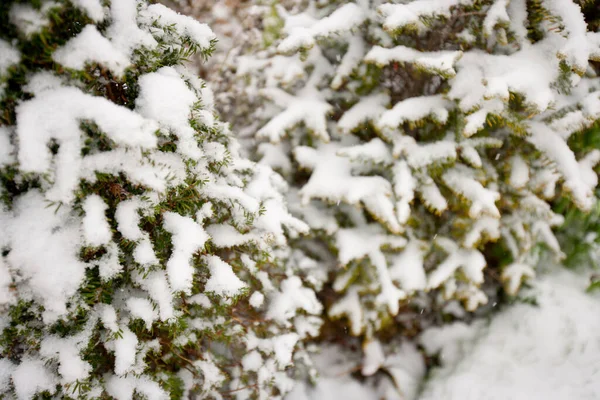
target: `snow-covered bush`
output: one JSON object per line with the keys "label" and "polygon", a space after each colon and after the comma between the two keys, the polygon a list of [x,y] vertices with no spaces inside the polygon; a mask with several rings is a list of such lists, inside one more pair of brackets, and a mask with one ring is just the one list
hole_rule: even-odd
{"label": "snow-covered bush", "polygon": [[[561,196],[586,213],[594,206],[597,175],[594,168],[600,157],[598,149],[575,154],[569,141],[600,117],[600,83],[588,61],[600,57],[600,34],[589,31],[578,3],[571,0],[415,0],[393,4],[381,0],[284,2],[262,7],[267,36],[281,35],[271,46],[258,44],[232,62],[246,92],[235,100],[260,105],[260,96],[271,101],[245,120],[245,132],[256,134],[259,162],[279,170],[291,184],[290,209],[311,227],[312,239],[293,243],[326,263],[334,257],[330,270],[336,275],[331,284],[338,298],[326,304],[329,318],[347,318],[353,335],[371,334],[387,325],[412,296],[425,292],[439,293],[442,299],[461,300],[469,312],[488,302],[489,296],[481,285],[502,281],[507,294],[515,294],[524,280],[535,275],[534,267],[545,248],[557,258],[564,257],[553,231],[565,218],[552,210],[552,202]],[[241,109],[233,102],[232,115]]]}
{"label": "snow-covered bush", "polygon": [[320,281],[315,265],[298,251],[287,251],[287,238],[306,232],[308,227],[286,211],[283,195],[287,184],[268,167],[255,164],[239,155],[239,144],[214,113],[212,92],[182,64],[197,51],[206,57],[212,52],[215,38],[209,27],[164,6],[136,0],[32,1],[3,1],[0,5],[0,321],[0,397],[24,399],[51,398],[179,399],[197,396],[203,398],[277,398],[291,388],[285,371],[304,338],[319,333],[321,307],[312,289],[303,284],[304,277],[318,290]]}

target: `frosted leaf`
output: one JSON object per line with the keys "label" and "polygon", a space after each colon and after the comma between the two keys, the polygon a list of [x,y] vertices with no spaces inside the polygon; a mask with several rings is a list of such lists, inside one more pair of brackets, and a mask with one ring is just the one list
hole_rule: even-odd
{"label": "frosted leaf", "polygon": [[111,23],[106,31],[106,35],[111,41],[116,48],[129,56],[133,55],[134,50],[143,47],[152,49],[159,45],[149,32],[141,29],[138,25],[137,17],[138,13],[136,0],[121,0],[110,3],[110,17]]}
{"label": "frosted leaf", "polygon": [[523,46],[529,45],[528,36],[528,32],[527,28],[528,24],[527,17],[528,19],[526,0],[510,0],[507,9],[509,17],[509,29],[515,36],[516,42]]}
{"label": "frosted leaf", "polygon": [[486,15],[483,22],[483,31],[485,36],[491,36],[495,27],[500,24],[504,24],[509,22],[510,18],[507,12],[507,7],[511,1],[508,0],[496,0],[492,6],[487,10]]}
{"label": "frosted leaf", "polygon": [[443,173],[442,178],[445,185],[458,195],[466,199],[470,202],[469,215],[471,218],[476,219],[483,215],[488,215],[496,218],[500,218],[500,213],[495,204],[500,198],[500,194],[496,191],[486,188],[480,183],[463,170],[455,167]]}
{"label": "frosted leaf", "polygon": [[339,250],[338,257],[340,262],[345,265],[354,260],[359,260],[374,253],[379,252],[382,246],[387,245],[393,248],[402,248],[406,243],[406,239],[399,236],[387,235],[378,224],[370,224],[359,227],[340,229],[336,234],[336,245]]}
{"label": "frosted leaf", "polygon": [[296,333],[289,333],[282,335],[278,336],[272,339],[273,352],[276,360],[280,367],[284,368],[292,363],[292,354],[295,347],[297,343],[300,338]]}
{"label": "frosted leaf", "polygon": [[303,286],[302,282],[298,276],[293,276],[281,282],[281,290],[276,292],[270,302],[267,313],[267,317],[284,324],[297,315],[299,309],[311,314],[319,315],[322,310],[322,306],[318,300],[313,290]]}
{"label": "frosted leaf", "polygon": [[433,212],[438,215],[445,211],[448,207],[448,203],[441,193],[437,185],[432,181],[421,182],[421,184],[418,188],[417,191],[419,194],[422,201],[429,211]]}
{"label": "frosted leaf", "polygon": [[392,282],[385,257],[380,249],[383,245],[387,245],[393,248],[403,247],[406,243],[405,238],[383,234],[379,225],[371,224],[360,228],[340,229],[336,234],[336,244],[339,250],[339,261],[344,265],[348,264],[350,261],[368,257],[376,269],[379,282],[381,286],[381,293],[377,300],[387,305],[389,312],[393,315],[397,314],[399,306],[399,300],[403,299],[407,296],[403,291],[398,289]]}
{"label": "frosted leaf", "polygon": [[418,121],[426,117],[430,116],[437,122],[442,124],[446,123],[449,114],[448,110],[452,108],[452,103],[446,100],[440,95],[434,95],[430,96],[414,97],[396,103],[392,109],[383,113],[376,124],[377,128],[381,130],[391,129],[395,129],[402,124],[406,122]]}
{"label": "frosted leaf", "polygon": [[581,9],[580,5],[570,0],[544,0],[542,4],[554,15],[560,17],[561,22],[564,27],[565,35],[567,38],[565,42],[559,50],[559,57],[564,58],[579,74],[583,74],[588,67],[589,51],[586,34],[587,30],[587,24]]}
{"label": "frosted leaf", "polygon": [[502,271],[501,277],[505,284],[505,288],[508,294],[512,295],[516,294],[523,281],[528,278],[535,278],[535,272],[532,267],[526,264],[516,262],[518,263],[513,263],[505,267]]}
{"label": "frosted leaf", "polygon": [[392,279],[399,282],[402,289],[409,293],[419,290],[425,290],[427,284],[424,266],[424,259],[428,251],[428,246],[425,242],[414,239],[410,239],[408,243],[401,253],[393,257],[389,273]]}
{"label": "frosted leaf", "polygon": [[406,4],[385,4],[379,7],[379,11],[385,18],[383,25],[384,29],[392,31],[408,26],[421,28],[425,26],[421,23],[421,18],[442,17],[449,17],[451,14],[451,9],[459,5],[471,6],[474,0],[419,0]]}
{"label": "frosted leaf", "polygon": [[250,213],[256,213],[259,211],[260,205],[256,198],[248,195],[239,187],[232,186],[224,184],[211,183],[207,183],[199,190],[202,195],[212,199],[224,202],[228,202],[234,200]]}
{"label": "frosted leaf", "polygon": [[555,91],[552,84],[557,80],[560,69],[555,53],[555,42],[552,38],[548,38],[520,50],[510,55],[495,55],[476,52],[466,52],[457,63],[457,76],[450,82],[451,87],[447,97],[459,101],[460,110],[468,111],[481,106],[485,100],[496,98],[508,103],[510,92],[523,94],[527,103],[532,106],[539,112],[546,110],[555,99]]}
{"label": "frosted leaf", "polygon": [[290,53],[301,48],[310,48],[314,46],[315,40],[322,37],[326,37],[348,31],[362,24],[366,18],[366,13],[359,6],[354,3],[343,4],[330,15],[308,26],[297,26],[293,28],[288,28],[289,36],[280,43],[277,50],[284,53]]}
{"label": "frosted leaf", "polygon": [[382,347],[379,341],[372,339],[366,342],[363,346],[363,351],[364,353],[361,372],[363,376],[370,376],[376,373],[380,369],[383,364],[385,360],[385,355]]}
{"label": "frosted leaf", "polygon": [[476,286],[472,284],[463,284],[461,288],[459,288],[454,296],[461,300],[464,304],[466,310],[470,312],[475,311],[479,307],[488,303],[488,299],[484,292]]}
{"label": "frosted leaf", "polygon": [[[213,41],[216,37],[208,25],[204,24],[189,16],[180,14],[173,10],[161,4],[153,4],[148,6],[146,10],[142,10],[141,15],[144,20],[148,23],[152,22],[161,27],[169,27],[175,30],[176,37],[186,37],[190,39],[199,46],[204,49],[208,49]],[[163,32],[152,32],[160,36]]]}
{"label": "frosted leaf", "polygon": [[393,62],[408,63],[414,64],[418,68],[447,77],[453,77],[456,73],[453,67],[456,62],[462,55],[462,51],[447,51],[421,52],[405,46],[398,46],[389,49],[378,46],[374,46],[366,55],[364,59],[367,62],[376,63],[380,68]]}
{"label": "frosted leaf", "polygon": [[486,265],[486,261],[483,255],[477,249],[467,249],[461,248],[449,239],[443,238],[438,238],[437,243],[443,246],[448,254],[448,256],[442,263],[438,265],[428,278],[428,288],[433,289],[438,287],[452,276],[459,267],[471,283],[480,284],[483,282],[483,270]]}
{"label": "frosted leaf", "polygon": [[354,69],[357,68],[362,60],[366,50],[365,47],[365,43],[362,37],[358,35],[353,35],[349,40],[348,48],[337,68],[335,75],[332,80],[330,85],[332,89],[339,89],[351,74]]}
{"label": "frosted leaf", "polygon": [[328,313],[329,317],[334,318],[340,318],[344,315],[348,317],[350,323],[350,327],[352,335],[356,336],[360,335],[364,328],[364,317],[363,308],[358,295],[358,287],[353,286],[345,293],[341,299],[340,299],[329,308]]}
{"label": "frosted leaf", "polygon": [[138,79],[139,94],[135,101],[137,111],[141,116],[158,121],[162,127],[177,135],[177,152],[186,157],[197,159],[202,157],[203,153],[198,146],[196,132],[190,125],[189,121],[192,108],[199,100],[195,93],[189,88],[179,74],[171,67],[164,67],[155,72],[143,75]]}
{"label": "frosted leaf", "polygon": [[511,186],[518,189],[522,188],[526,186],[529,180],[530,176],[529,171],[529,167],[523,158],[519,155],[516,155],[511,158],[510,164],[511,168],[511,172],[509,178],[509,182]]}
{"label": "frosted leaf", "polygon": [[210,225],[205,228],[210,237],[212,242],[216,247],[222,248],[226,248],[238,246],[258,240],[259,236],[254,232],[243,234],[236,230],[233,226],[226,224],[217,224],[213,225]]}
{"label": "frosted leaf", "polygon": [[136,246],[133,253],[134,258],[135,262],[145,267],[158,264],[159,262],[153,249],[152,244],[148,235],[144,235]]}
{"label": "frosted leaf", "polygon": [[387,144],[378,138],[375,138],[370,141],[365,143],[343,148],[337,152],[339,156],[347,157],[353,161],[364,162],[372,162],[372,163],[388,165],[392,163],[393,159],[391,152]]}
{"label": "frosted leaf", "polygon": [[100,0],[72,0],[72,3],[77,7],[86,12],[86,13],[94,22],[98,22],[102,21],[105,17],[105,11],[102,5]]}
{"label": "frosted leaf", "polygon": [[205,288],[206,292],[211,292],[221,296],[233,297],[240,294],[243,289],[248,286],[236,276],[232,269],[232,267],[217,256],[210,256],[205,256],[204,259],[208,266],[209,267],[211,276],[206,283]]}
{"label": "frosted leaf", "polygon": [[528,139],[537,149],[541,151],[552,161],[556,164],[557,168],[565,180],[563,187],[570,192],[576,205],[584,210],[589,210],[593,202],[593,194],[590,182],[586,182],[581,171],[581,166],[578,164],[574,154],[565,141],[555,132],[542,123],[536,122],[532,122],[529,126],[530,135]]}
{"label": "frosted leaf", "polygon": [[119,202],[115,213],[115,217],[117,224],[117,229],[126,239],[134,241],[140,240],[144,235],[143,231],[139,228],[140,218],[141,218],[137,211],[144,205],[137,197],[132,199],[126,200]]}
{"label": "frosted leaf", "polygon": [[163,226],[165,230],[172,234],[172,239],[173,251],[166,265],[170,286],[174,292],[182,291],[191,295],[191,291],[195,269],[191,262],[192,257],[195,252],[203,248],[209,236],[199,224],[191,218],[187,217],[171,212],[165,212],[163,215]]}
{"label": "frosted leaf", "polygon": [[119,77],[123,76],[125,69],[131,65],[128,56],[113,46],[110,41],[100,34],[95,25],[87,25],[79,34],[57,49],[52,55],[54,61],[68,68],[79,70],[84,70],[86,64],[97,63],[111,70],[114,75]]}
{"label": "frosted leaf", "polygon": [[86,197],[83,204],[83,208],[85,215],[83,219],[83,229],[86,242],[91,246],[95,247],[107,244],[111,240],[112,236],[111,228],[106,218],[105,211],[108,207],[104,201],[100,196],[92,194]]}
{"label": "frosted leaf", "polygon": [[126,300],[126,304],[127,308],[133,317],[142,319],[146,325],[146,329],[150,330],[154,321],[158,319],[158,312],[154,308],[153,304],[148,300],[144,298],[131,297]]}
{"label": "frosted leaf", "polygon": [[198,368],[202,373],[204,380],[204,388],[208,389],[211,388],[219,388],[223,382],[227,378],[214,363],[211,359],[209,359],[204,361],[200,360],[194,362],[194,366]]}
{"label": "frosted leaf", "polygon": [[429,165],[438,163],[442,163],[455,160],[457,158],[456,143],[449,140],[441,140],[434,142],[422,144],[417,144],[413,138],[408,136],[401,136],[399,137],[394,137],[394,156],[397,157],[404,155],[411,168],[416,169],[420,169]]}
{"label": "frosted leaf", "polygon": [[386,111],[386,107],[390,100],[389,96],[383,92],[378,94],[362,97],[358,102],[347,111],[343,115],[338,122],[337,126],[340,131],[344,133],[349,133],[368,121],[373,121],[378,120],[382,113]]}
{"label": "frosted leaf", "polygon": [[504,103],[498,99],[494,99],[482,102],[481,108],[465,117],[466,123],[462,134],[466,137],[471,137],[479,131],[484,128],[489,114],[498,114],[504,110]]}
{"label": "frosted leaf", "polygon": [[305,95],[293,96],[277,88],[264,89],[262,93],[280,106],[285,108],[284,111],[274,117],[256,133],[258,138],[266,138],[275,143],[279,142],[288,130],[303,122],[309,131],[315,136],[325,142],[329,141],[329,136],[327,132],[327,116],[333,109],[331,105],[326,102],[321,100],[312,93],[306,93]]}
{"label": "frosted leaf", "polygon": [[[31,100],[21,103],[17,108],[17,135],[19,139],[19,147],[18,158],[22,169],[29,172],[45,173],[50,171],[52,158],[55,158],[54,188],[47,194],[48,198],[67,202],[72,198],[74,189],[78,183],[82,160],[80,155],[83,142],[79,124],[80,120],[93,120],[107,136],[117,143],[126,146],[137,146],[148,149],[156,146],[155,123],[144,119],[129,109],[117,105],[104,98],[88,95],[75,88],[61,88],[51,91],[44,92]],[[57,155],[53,157],[47,145],[52,138],[58,142],[59,148]]]}
{"label": "frosted leaf", "polygon": [[463,160],[468,164],[473,167],[478,168],[482,168],[482,162],[481,158],[479,154],[475,148],[466,143],[461,143],[459,146],[460,155]]}
{"label": "frosted leaf", "polygon": [[157,382],[155,382],[145,376],[137,377],[130,374],[124,377],[116,376],[112,375],[107,378],[105,388],[106,386],[106,392],[117,400],[132,400],[134,397],[134,392],[144,395],[147,400],[167,400],[170,398],[169,394],[164,391]]}
{"label": "frosted leaf", "polygon": [[483,216],[475,220],[470,230],[465,236],[463,240],[463,245],[468,248],[475,248],[484,238],[490,241],[497,241],[500,237],[500,223],[499,219],[487,216]]}
{"label": "frosted leaf", "polygon": [[37,9],[28,4],[14,4],[10,7],[9,16],[10,22],[17,27],[20,32],[27,37],[30,37],[41,32],[43,28],[47,27],[50,22],[47,15],[50,10],[57,7],[57,2],[49,1],[42,4],[41,8]]}
{"label": "frosted leaf", "polygon": [[150,298],[158,305],[159,315],[161,321],[166,321],[174,317],[175,310],[174,310],[173,305],[172,292],[169,286],[166,275],[164,271],[156,271],[149,274],[147,277],[143,278],[139,277],[138,282],[142,288],[148,293]]}
{"label": "frosted leaf", "polygon": [[306,205],[314,197],[335,203],[341,201],[355,205],[364,204],[367,210],[377,218],[385,223],[392,231],[397,232],[401,230],[394,214],[393,205],[390,198],[392,192],[390,183],[381,177],[352,176],[352,162],[346,158],[337,155],[338,151],[343,148],[339,143],[321,144],[317,149],[300,146],[294,150],[294,154],[300,165],[313,170],[309,180],[300,191],[302,203]]}

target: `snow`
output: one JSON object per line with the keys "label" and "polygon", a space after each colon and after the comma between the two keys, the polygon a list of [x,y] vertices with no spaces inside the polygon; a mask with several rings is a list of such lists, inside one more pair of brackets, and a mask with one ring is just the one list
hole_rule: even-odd
{"label": "snow", "polygon": [[376,124],[377,128],[381,130],[388,129],[394,129],[405,122],[417,121],[429,116],[433,117],[438,123],[445,124],[449,114],[448,110],[452,108],[452,103],[444,99],[442,95],[433,95],[431,96],[426,96],[410,98],[396,103],[392,109],[383,113]]}
{"label": "snow", "polygon": [[46,1],[39,10],[28,4],[13,4],[10,9],[9,14],[9,19],[12,24],[16,26],[21,33],[27,37],[31,37],[35,34],[40,33],[50,22],[46,14],[53,8],[57,7],[57,3],[50,1]]}
{"label": "snow", "polygon": [[157,383],[144,376],[138,377],[130,375],[122,377],[112,375],[108,377],[106,384],[106,390],[108,394],[118,400],[132,400],[134,397],[134,392],[145,395],[148,400],[167,400],[171,397]]}
{"label": "snow", "polygon": [[143,320],[146,325],[146,329],[150,330],[154,321],[158,319],[158,312],[154,309],[154,305],[148,300],[144,298],[131,297],[126,300],[126,305],[129,311],[134,318],[139,318]]}
{"label": "snow", "polygon": [[199,22],[193,18],[185,15],[180,14],[169,8],[161,4],[151,4],[142,14],[146,19],[154,21],[160,26],[171,26],[176,32],[177,36],[182,37],[189,37],[193,42],[197,43],[200,47],[205,49],[210,47],[211,41],[215,39],[215,35],[207,25]]}
{"label": "snow", "polygon": [[436,241],[437,244],[444,247],[444,250],[448,253],[448,257],[432,271],[428,278],[428,288],[434,289],[438,287],[452,276],[459,267],[468,280],[477,284],[483,283],[483,270],[486,265],[486,261],[483,255],[476,249],[465,249],[461,248],[451,240],[447,238],[438,237]]}
{"label": "snow", "polygon": [[462,196],[470,202],[469,215],[472,219],[476,219],[484,215],[500,218],[500,213],[495,203],[500,200],[501,196],[499,192],[486,188],[466,172],[461,169],[455,167],[446,171],[442,176],[445,185],[458,195]]}
{"label": "snow", "polygon": [[393,62],[412,63],[417,67],[446,77],[451,77],[455,75],[454,65],[462,55],[462,51],[449,51],[421,52],[405,46],[399,46],[389,49],[378,46],[374,46],[367,54],[364,59],[367,62],[376,63],[380,68]]}
{"label": "snow", "polygon": [[111,70],[116,77],[122,77],[125,71],[130,65],[130,61],[127,55],[118,50],[109,40],[100,34],[95,25],[87,25],[78,35],[71,39],[64,45],[53,52],[52,57],[58,63],[68,68],[79,70],[85,69],[86,64],[97,63]]}
{"label": "snow", "polygon": [[564,187],[572,194],[574,202],[581,208],[588,211],[593,206],[593,192],[594,182],[587,182],[584,178],[586,175],[584,167],[586,166],[578,163],[573,152],[565,141],[555,132],[550,128],[539,122],[531,122],[529,128],[531,135],[527,138],[537,149],[543,152],[552,162],[556,163],[557,169],[563,176],[565,180]]}
{"label": "snow", "polygon": [[139,228],[140,216],[138,213],[138,209],[143,205],[137,198],[127,200],[118,203],[115,213],[115,217],[118,231],[127,239],[134,241],[141,239],[144,235],[143,231]]}
{"label": "snow", "polygon": [[515,188],[519,189],[524,187],[528,183],[530,176],[529,168],[527,164],[523,158],[519,155],[516,155],[511,158],[510,166],[511,164],[511,171],[509,179],[510,184]]}
{"label": "snow", "polygon": [[265,296],[260,292],[256,291],[250,296],[249,300],[249,304],[253,307],[257,309],[261,307],[263,305]]}
{"label": "snow", "polygon": [[121,0],[110,3],[110,11],[111,23],[106,32],[107,39],[110,39],[114,46],[122,52],[130,57],[136,48],[145,47],[149,49],[155,48],[158,44],[149,32],[143,30],[138,26],[137,15],[137,0]]}
{"label": "snow", "polygon": [[382,13],[385,19],[383,25],[384,29],[392,31],[402,28],[406,26],[424,28],[420,18],[443,17],[449,17],[452,8],[458,5],[472,5],[473,0],[422,0],[413,2],[406,4],[384,4],[377,9]]}
{"label": "snow", "polygon": [[508,0],[496,0],[492,6],[488,10],[485,18],[483,22],[483,31],[486,36],[490,36],[493,32],[494,26],[501,24],[509,23],[510,18],[507,12],[507,7],[511,1]]}
{"label": "snow", "polygon": [[352,162],[345,157],[337,156],[338,151],[344,148],[338,143],[321,144],[317,149],[303,146],[299,146],[294,149],[294,156],[301,166],[308,169],[313,169],[310,179],[302,188],[299,193],[303,204],[307,205],[311,199],[318,198],[334,203],[341,201],[350,204],[358,205],[363,204],[370,213],[387,224],[391,230],[397,232],[401,230],[394,214],[393,207],[390,197],[392,190],[390,183],[382,177],[376,176],[352,176]]}
{"label": "snow", "polygon": [[303,122],[313,135],[326,142],[329,141],[326,119],[333,109],[331,105],[315,97],[314,93],[308,93],[294,97],[280,89],[276,88],[269,88],[262,91],[263,95],[277,103],[277,104],[285,110],[273,118],[257,132],[257,138],[266,138],[275,143],[279,142],[287,130],[291,129],[301,122]]}
{"label": "snow", "polygon": [[158,305],[159,315],[161,321],[166,321],[173,318],[175,312],[172,300],[172,293],[167,280],[166,274],[162,271],[156,271],[151,273],[143,279],[138,280],[140,285],[145,291],[147,291],[151,299]]}
{"label": "snow", "polygon": [[191,218],[187,217],[171,212],[167,212],[163,214],[163,228],[172,234],[173,251],[167,263],[167,273],[171,287],[174,292],[184,291],[184,293],[191,294],[195,269],[191,262],[192,257],[195,252],[202,249],[209,237],[202,227]]}
{"label": "snow", "polygon": [[270,302],[267,313],[267,318],[271,318],[283,324],[284,324],[292,318],[297,315],[299,310],[302,310],[309,314],[318,315],[321,313],[323,307],[317,298],[314,291],[308,288],[304,287],[300,278],[295,275],[284,280],[281,284],[281,290],[276,293]]}
{"label": "snow", "polygon": [[[138,114],[124,107],[118,106],[106,99],[85,94],[78,89],[71,87],[43,92],[34,98],[20,104],[17,108],[17,136],[19,140],[18,160],[22,169],[29,172],[47,173],[54,169],[54,185],[46,195],[50,200],[69,202],[73,197],[73,191],[79,182],[79,177],[82,167],[81,149],[82,145],[82,134],[79,126],[80,120],[93,120],[109,138],[121,145],[148,149],[156,147],[157,142],[154,133],[157,127],[155,122],[144,119]],[[53,157],[47,145],[52,138],[59,143],[58,154]],[[53,169],[51,161],[54,157],[55,164]],[[94,155],[88,158],[94,159]]]}
{"label": "snow", "polygon": [[178,138],[177,151],[183,155],[198,160],[203,154],[198,146],[195,130],[190,126],[189,121],[191,114],[191,109],[199,100],[192,90],[188,88],[186,84],[177,72],[172,67],[163,67],[156,72],[143,75],[138,82],[140,89],[139,96],[135,99],[136,111],[144,117],[158,121],[163,128],[174,133]]}
{"label": "snow", "polygon": [[317,38],[326,37],[336,34],[340,34],[355,28],[364,22],[366,18],[366,13],[361,7],[354,3],[347,3],[339,7],[328,16],[319,20],[308,26],[304,26],[298,25],[293,27],[287,26],[285,28],[289,33],[288,37],[283,40],[278,46],[278,50],[283,53],[290,53],[301,48],[309,48],[313,47]]}
{"label": "snow", "polygon": [[376,121],[385,110],[386,112],[386,106],[389,104],[390,100],[388,95],[383,93],[363,97],[347,111],[343,115],[337,123],[338,129],[344,133],[349,133],[367,121]]}
{"label": "snow", "polygon": [[205,290],[208,292],[212,292],[218,295],[232,297],[239,295],[242,290],[248,286],[236,276],[231,266],[217,256],[211,255],[209,256],[205,256],[204,259],[210,270],[211,275],[205,286]]}
{"label": "snow", "polygon": [[542,398],[551,400],[569,398],[594,399],[599,391],[597,372],[600,361],[598,357],[600,343],[597,338],[600,322],[595,313],[599,303],[598,296],[585,293],[585,288],[589,283],[584,274],[576,274],[562,270],[537,279],[533,284],[533,289],[524,294],[534,296],[537,306],[521,303],[511,306],[494,317],[488,325],[484,320],[470,326],[460,323],[427,331],[420,340],[429,354],[442,352],[442,366],[434,370],[426,384],[421,399],[458,399],[465,400],[486,398],[491,400],[511,398],[516,400]]}
{"label": "snow", "polygon": [[88,196],[87,196],[83,203],[83,208],[85,215],[82,222],[85,240],[88,245],[95,247],[108,244],[112,237],[111,229],[106,218],[105,212],[108,207],[102,198],[97,195],[93,194]]}
{"label": "snow", "polygon": [[92,368],[89,363],[81,359],[79,354],[80,348],[85,346],[89,340],[89,336],[85,332],[72,338],[62,338],[54,336],[47,337],[42,340],[40,350],[40,355],[47,359],[57,358],[59,364],[58,371],[64,383],[71,384],[77,381],[82,381],[88,378]]}
{"label": "snow", "polygon": [[126,327],[121,328],[120,336],[112,342],[108,343],[114,347],[115,361],[115,365],[114,370],[117,375],[124,375],[132,368],[135,363],[135,359],[138,343],[138,337]]}
{"label": "snow", "polygon": [[57,381],[55,376],[44,366],[44,362],[39,359],[24,359],[14,370],[11,376],[15,391],[16,396],[18,400],[31,400],[37,394],[44,391],[48,391],[53,392]]}
{"label": "snow", "polygon": [[242,359],[242,364],[244,368],[249,371],[258,371],[263,364],[263,359],[258,351],[255,350],[245,355]]}
{"label": "snow", "polygon": [[339,89],[351,74],[359,65],[365,53],[365,43],[361,36],[355,35],[350,38],[347,51],[342,58],[330,85],[332,89]]}
{"label": "snow", "polygon": [[0,76],[2,76],[7,72],[8,68],[18,63],[21,59],[20,52],[10,44],[4,40],[0,39]]}
{"label": "snow", "polygon": [[31,293],[44,307],[43,318],[46,323],[53,322],[68,311],[66,304],[77,291],[84,278],[85,264],[79,260],[80,233],[78,220],[70,216],[70,209],[66,205],[57,210],[49,207],[40,192],[32,190],[17,198],[13,206],[14,214],[5,227],[5,231],[11,251],[5,259],[11,270],[18,274],[22,290]]}
{"label": "snow", "polygon": [[85,11],[88,16],[95,22],[101,22],[105,17],[105,11],[100,0],[72,0],[72,3],[77,7]]}
{"label": "snow", "polygon": [[401,253],[394,257],[389,272],[391,279],[399,282],[402,289],[409,293],[418,290],[424,290],[426,287],[426,276],[424,266],[424,259],[428,249],[425,242],[414,239],[411,239]]}

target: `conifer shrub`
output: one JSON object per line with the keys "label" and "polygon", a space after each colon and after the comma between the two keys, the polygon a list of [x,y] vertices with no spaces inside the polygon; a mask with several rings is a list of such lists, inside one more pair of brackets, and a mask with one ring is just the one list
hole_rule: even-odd
{"label": "conifer shrub", "polygon": [[209,27],[161,5],[135,0],[7,1],[0,2],[0,398],[174,399],[193,398],[280,398],[292,385],[286,370],[296,356],[302,357],[302,339],[319,334],[321,307],[314,294],[324,280],[302,251],[288,249],[287,239],[308,231],[308,226],[287,212],[283,196],[287,184],[268,167],[241,157],[239,144],[214,112],[213,93],[183,65],[194,53],[209,58],[216,40]]}
{"label": "conifer shrub", "polygon": [[[402,315],[407,306],[416,306],[427,315],[434,308],[456,316],[466,315],[455,307],[458,300],[470,312],[515,294],[524,281],[534,278],[536,263],[550,256],[561,261],[565,255],[554,232],[562,225],[567,208],[558,205],[562,200],[585,215],[596,206],[598,149],[575,144],[600,115],[599,80],[589,62],[600,58],[600,34],[588,27],[580,6],[587,10],[587,20],[592,21],[589,2],[546,0],[477,1],[416,0],[397,4],[381,1],[334,1],[276,1],[262,6],[264,41],[246,44],[246,52],[231,63],[238,83],[235,99],[220,107],[233,120],[244,121],[245,132],[254,134],[257,159],[281,172],[291,186],[288,199],[291,211],[311,227],[310,237],[292,242],[327,266],[332,277],[321,294],[329,319],[344,319],[352,334],[372,340],[380,331],[406,323]],[[250,109],[252,117],[235,115]]]}

